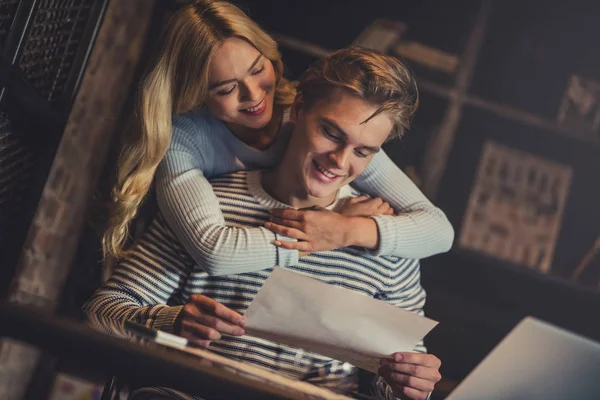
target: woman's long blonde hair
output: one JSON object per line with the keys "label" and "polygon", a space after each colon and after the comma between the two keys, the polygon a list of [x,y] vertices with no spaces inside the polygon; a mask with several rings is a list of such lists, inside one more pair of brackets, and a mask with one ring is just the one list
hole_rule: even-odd
{"label": "woman's long blonde hair", "polygon": [[238,37],[245,39],[273,63],[277,81],[275,104],[290,105],[295,97],[295,87],[283,77],[283,66],[276,42],[242,11],[235,6],[225,1],[198,0],[179,9],[169,20],[156,61],[141,83],[137,96],[134,129],[128,132],[127,144],[123,148],[119,158],[116,184],[112,191],[108,222],[102,241],[104,254],[119,258],[125,254],[124,246],[128,236],[128,228],[150,188],[158,165],[168,150],[172,133],[172,116],[186,113],[202,106],[208,93],[208,66],[215,52],[224,39]]}

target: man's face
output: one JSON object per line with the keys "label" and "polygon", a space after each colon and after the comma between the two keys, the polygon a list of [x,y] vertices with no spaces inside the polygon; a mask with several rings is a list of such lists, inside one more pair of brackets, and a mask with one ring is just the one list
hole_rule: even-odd
{"label": "man's face", "polygon": [[353,181],[365,168],[387,138],[393,127],[393,120],[385,113],[381,113],[364,123],[379,107],[354,96],[341,89],[334,89],[329,96],[318,101],[306,109],[298,98],[292,111],[292,122],[296,122],[286,157],[292,158],[286,164],[294,171],[297,182],[307,195],[317,198],[324,198],[334,193],[341,187]]}

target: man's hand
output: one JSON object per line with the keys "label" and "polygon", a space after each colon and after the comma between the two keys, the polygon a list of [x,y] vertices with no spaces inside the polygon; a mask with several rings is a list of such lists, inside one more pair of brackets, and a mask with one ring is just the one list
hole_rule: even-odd
{"label": "man's hand", "polygon": [[241,336],[245,334],[244,326],[245,320],[243,316],[211,298],[198,294],[194,294],[190,298],[179,315],[176,324],[176,333],[188,340],[190,344],[203,348],[207,348],[213,340],[219,340],[223,334],[227,334],[237,336]]}
{"label": "man's hand", "polygon": [[433,390],[435,385],[441,378],[439,370],[441,362],[438,358],[430,354],[407,352],[393,354],[393,359],[384,358],[380,362],[379,375],[387,382],[396,396],[403,399],[424,400]]}
{"label": "man's hand", "polygon": [[339,213],[347,217],[369,217],[377,215],[394,215],[394,210],[388,203],[379,198],[373,198],[364,195],[362,196],[354,197],[347,201],[343,207],[338,210]]}
{"label": "man's hand", "polygon": [[275,245],[282,248],[298,250],[302,254],[324,251],[328,251],[349,246],[350,232],[352,228],[351,219],[333,211],[320,207],[314,207],[307,210],[281,209],[271,210],[271,222],[266,223],[265,227],[277,234],[299,240],[296,242],[276,241]]}

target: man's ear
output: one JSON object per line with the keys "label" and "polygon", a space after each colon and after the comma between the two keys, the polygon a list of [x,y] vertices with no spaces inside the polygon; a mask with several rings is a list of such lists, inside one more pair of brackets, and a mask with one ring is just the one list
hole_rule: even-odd
{"label": "man's ear", "polygon": [[291,108],[290,115],[290,122],[295,123],[297,122],[298,118],[298,113],[302,110],[303,104],[302,94],[298,93],[295,98]]}

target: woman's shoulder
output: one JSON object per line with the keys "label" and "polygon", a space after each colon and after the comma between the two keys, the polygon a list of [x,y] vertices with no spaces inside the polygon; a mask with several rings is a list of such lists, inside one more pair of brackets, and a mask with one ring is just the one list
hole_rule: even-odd
{"label": "woman's shoulder", "polygon": [[223,131],[224,126],[222,122],[213,117],[208,111],[201,109],[201,110],[172,117],[172,133],[171,148],[182,146],[188,148],[192,147],[198,149],[203,149],[207,147],[214,147],[220,145],[220,142],[224,136]]}
{"label": "woman's shoulder", "polygon": [[210,112],[204,108],[186,113],[182,115],[176,115],[172,117],[173,135],[198,135],[202,134],[204,137],[222,129],[224,124],[213,116]]}

